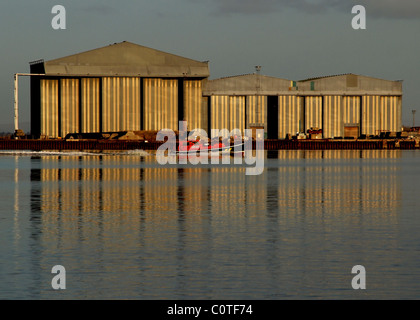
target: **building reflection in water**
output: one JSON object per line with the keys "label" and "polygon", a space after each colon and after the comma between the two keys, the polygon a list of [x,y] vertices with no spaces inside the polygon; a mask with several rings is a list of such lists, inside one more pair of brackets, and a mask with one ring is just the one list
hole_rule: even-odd
{"label": "building reflection in water", "polygon": [[[89,237],[94,230],[82,230],[83,219],[91,221],[90,227],[98,229],[93,234],[102,233],[117,226],[137,229],[148,219],[160,220],[176,219],[179,226],[184,228],[185,219],[208,219],[220,215],[258,216],[260,212],[266,212],[269,217],[276,217],[278,212],[287,212],[292,215],[310,210],[314,212],[344,215],[355,210],[363,212],[382,209],[394,213],[399,199],[398,165],[381,166],[381,159],[398,158],[399,152],[356,151],[345,153],[338,151],[297,151],[276,152],[275,159],[283,160],[322,159],[327,162],[280,162],[270,167],[273,152],[267,161],[264,173],[260,176],[246,176],[243,167],[225,166],[179,168],[155,165],[153,157],[109,157],[105,156],[91,157],[80,157],[75,164],[75,157],[32,157],[35,166],[31,170],[31,220],[40,224],[55,221],[60,225],[64,221],[71,236],[77,234],[81,239]],[[368,159],[373,161],[359,165],[355,159]],[[43,234],[63,232],[59,228]],[[341,159],[343,163],[333,162],[329,165],[329,160]],[[74,229],[69,228],[71,223]]]}
{"label": "building reflection in water", "polygon": [[[186,273],[191,267],[191,253],[205,251],[209,269],[214,252],[230,246],[229,242],[219,243],[222,238],[226,241],[230,237],[218,235],[219,230],[226,231],[226,221],[235,225],[235,232],[241,231],[243,237],[255,230],[263,230],[267,250],[278,245],[280,240],[293,243],[293,228],[311,227],[302,242],[310,242],[330,228],[337,228],[336,221],[340,220],[342,228],[383,224],[397,219],[400,206],[401,192],[397,162],[394,166],[389,160],[401,157],[399,151],[380,152],[374,151],[282,151],[268,154],[264,173],[260,176],[245,176],[245,167],[235,166],[182,167],[158,165],[153,157],[113,156],[81,157],[32,157],[30,206],[32,236],[36,243],[42,243],[41,249],[65,252],[82,252],[94,247],[95,257],[78,262],[84,269],[97,268],[104,272],[113,266],[104,264],[105,256],[114,255],[120,265],[125,263],[123,257],[131,254],[134,247],[145,252],[136,258],[138,272],[155,272],[157,276],[164,274],[177,274],[176,289],[181,295],[188,279]],[[275,282],[280,252],[273,250],[267,257],[266,263]],[[169,248],[173,248],[176,259],[176,267],[164,262]],[[206,269],[206,261],[201,261],[202,273],[213,271]],[[289,238],[285,239],[281,228],[288,228]],[[382,159],[388,159],[387,165],[383,165]],[[159,264],[159,270],[152,269]]]}

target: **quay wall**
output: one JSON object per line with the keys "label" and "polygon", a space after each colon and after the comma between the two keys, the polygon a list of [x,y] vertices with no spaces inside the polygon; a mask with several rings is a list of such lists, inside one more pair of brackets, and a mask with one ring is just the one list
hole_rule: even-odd
{"label": "quay wall", "polygon": [[[164,142],[149,141],[151,142],[139,141],[112,141],[90,140],[69,141],[63,140],[0,140],[0,150],[30,150],[34,151],[53,150],[88,150],[93,151],[116,150],[157,150],[159,146]],[[342,140],[338,141],[332,140],[264,140],[264,146],[265,150],[354,150],[407,149],[419,149],[419,142],[415,140]],[[254,141],[253,148],[257,147]]]}

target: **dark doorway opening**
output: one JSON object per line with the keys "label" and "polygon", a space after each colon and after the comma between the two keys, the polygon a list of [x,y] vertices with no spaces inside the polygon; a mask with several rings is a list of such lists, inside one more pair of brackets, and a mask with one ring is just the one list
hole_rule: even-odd
{"label": "dark doorway opening", "polygon": [[267,99],[267,138],[270,139],[278,139],[278,96],[268,96]]}
{"label": "dark doorway opening", "polygon": [[[178,120],[177,127],[179,126],[179,122],[181,121],[185,121],[184,106],[184,80],[182,79],[178,79]],[[178,128],[179,131],[182,128]]]}

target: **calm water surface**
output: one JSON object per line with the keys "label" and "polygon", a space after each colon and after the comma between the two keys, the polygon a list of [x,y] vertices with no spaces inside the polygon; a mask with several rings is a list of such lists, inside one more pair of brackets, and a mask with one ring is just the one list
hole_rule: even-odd
{"label": "calm water surface", "polygon": [[[145,155],[141,152],[116,155],[97,155],[73,154],[61,156],[53,154],[0,154],[0,299],[341,299],[420,299],[420,151],[283,151],[266,153],[264,173],[258,176],[245,176],[245,165],[204,166],[180,165],[160,166],[153,155]],[[66,267],[66,290],[56,291],[51,288],[52,268],[55,264]],[[366,290],[352,290],[352,270],[356,264],[366,267]]]}

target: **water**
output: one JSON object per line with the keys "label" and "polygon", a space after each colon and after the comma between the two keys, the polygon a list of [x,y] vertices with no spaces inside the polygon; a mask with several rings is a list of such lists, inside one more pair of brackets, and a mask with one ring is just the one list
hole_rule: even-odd
{"label": "water", "polygon": [[[154,156],[141,151],[106,155],[2,152],[0,158],[0,299],[265,299],[420,299],[420,214],[419,205],[420,151],[284,151],[266,153],[264,173],[258,176],[245,176],[245,166],[235,165],[180,165],[160,166]],[[351,271],[354,265],[363,265],[366,270],[366,290],[354,290],[351,285],[354,275]],[[54,275],[50,272],[56,264],[66,268],[66,290],[54,290],[51,285]]]}

